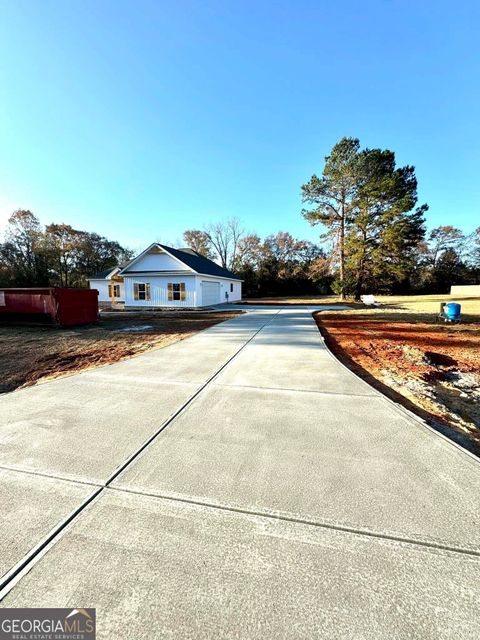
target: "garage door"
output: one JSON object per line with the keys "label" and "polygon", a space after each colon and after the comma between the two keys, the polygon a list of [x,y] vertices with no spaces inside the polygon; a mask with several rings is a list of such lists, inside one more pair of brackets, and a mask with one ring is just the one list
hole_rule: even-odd
{"label": "garage door", "polygon": [[202,284],[202,305],[205,306],[215,305],[220,303],[220,283],[216,282],[212,282],[204,281]]}

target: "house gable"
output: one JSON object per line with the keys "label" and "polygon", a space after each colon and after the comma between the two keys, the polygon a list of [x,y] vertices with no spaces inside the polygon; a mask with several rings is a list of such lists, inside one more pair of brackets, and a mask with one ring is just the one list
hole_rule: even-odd
{"label": "house gable", "polygon": [[179,259],[171,255],[159,245],[155,244],[150,247],[127,265],[122,271],[122,275],[129,275],[137,273],[177,272],[182,271],[192,274],[192,269],[185,264]]}

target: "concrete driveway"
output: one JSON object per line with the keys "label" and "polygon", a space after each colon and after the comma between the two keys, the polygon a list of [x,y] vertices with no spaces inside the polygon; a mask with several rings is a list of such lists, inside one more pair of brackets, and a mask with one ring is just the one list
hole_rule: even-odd
{"label": "concrete driveway", "polygon": [[180,343],[120,363],[0,397],[0,493],[3,515],[0,525],[0,572],[3,576],[2,607],[97,607],[98,638],[351,638],[372,639],[433,638],[480,638],[480,467],[477,460],[380,395],[337,362],[324,345],[308,308],[263,307],[214,327]]}

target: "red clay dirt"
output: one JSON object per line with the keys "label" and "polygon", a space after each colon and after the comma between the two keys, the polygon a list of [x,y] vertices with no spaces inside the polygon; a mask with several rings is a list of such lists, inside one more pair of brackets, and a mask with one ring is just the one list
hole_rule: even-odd
{"label": "red clay dirt", "polygon": [[343,314],[325,312],[316,315],[317,324],[333,352],[350,368],[388,396],[415,412],[436,428],[478,455],[480,450],[480,326],[476,324],[446,325],[404,321],[399,318],[374,318],[370,315],[361,313]]}

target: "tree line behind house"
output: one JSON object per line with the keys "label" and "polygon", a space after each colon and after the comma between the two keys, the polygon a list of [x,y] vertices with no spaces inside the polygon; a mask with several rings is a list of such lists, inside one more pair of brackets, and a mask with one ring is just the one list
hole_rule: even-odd
{"label": "tree line behind house", "polygon": [[294,238],[287,232],[280,232],[262,240],[258,235],[245,233],[237,219],[185,232],[184,241],[195,250],[220,260],[223,266],[236,270],[244,277],[246,295],[262,295],[328,293],[333,292],[358,299],[364,293],[448,293],[451,285],[476,283],[480,282],[480,227],[467,233],[452,225],[445,225],[426,232],[427,204],[417,205],[417,180],[413,166],[396,167],[395,153],[389,150],[361,148],[359,139],[343,138],[333,148],[325,163],[321,177],[315,174],[301,187],[302,201],[305,206],[301,213],[308,223],[321,226],[320,244]]}
{"label": "tree line behind house", "polygon": [[[258,234],[247,231],[239,219],[233,218],[183,232],[183,244],[241,275],[244,280],[244,292],[247,296],[327,294],[333,292],[357,298],[364,293],[447,293],[452,285],[480,282],[480,227],[467,233],[452,225],[445,225],[426,232],[427,204],[417,205],[417,180],[413,166],[397,167],[393,151],[377,149],[361,149],[358,139],[345,138],[335,145],[327,158],[321,176],[314,175],[300,188],[305,207],[301,213],[310,224],[319,225],[322,232],[318,243],[294,237],[286,230],[261,238]],[[44,227],[31,211],[17,210],[10,218],[0,249],[0,286],[87,286],[88,276],[123,263],[132,257],[132,251],[111,240],[92,232],[77,230],[66,224],[51,224]]]}
{"label": "tree line behind house", "polygon": [[96,233],[78,230],[67,224],[51,224],[43,227],[37,217],[30,210],[17,210],[10,216],[3,241],[0,245],[0,286],[9,287],[57,286],[62,287],[88,287],[87,277],[112,267],[131,258],[133,253],[116,242],[108,239]]}
{"label": "tree line behind house", "polygon": [[[233,219],[223,223],[202,229],[192,229],[184,233],[185,244],[240,274],[244,280],[244,293],[248,296],[307,295],[336,293],[358,298],[362,293],[406,294],[448,293],[452,284],[478,284],[480,280],[480,228],[468,234],[453,226],[439,226],[426,235],[422,224],[411,230],[408,223],[400,220],[390,226],[376,228],[371,231],[373,237],[370,241],[367,228],[364,235],[349,227],[345,234],[344,272],[343,281],[340,274],[338,241],[330,231],[324,237],[326,242],[319,244],[296,238],[286,231],[262,239],[256,234],[244,233],[239,220]],[[218,236],[221,237],[222,253],[217,252]]]}

